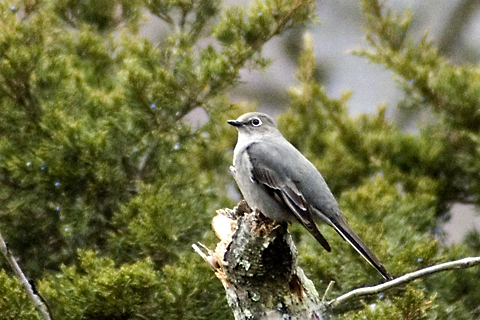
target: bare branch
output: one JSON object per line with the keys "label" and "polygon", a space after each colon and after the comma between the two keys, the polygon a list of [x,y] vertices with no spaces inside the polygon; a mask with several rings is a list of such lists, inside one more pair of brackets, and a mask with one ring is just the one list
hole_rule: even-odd
{"label": "bare branch", "polygon": [[48,311],[47,307],[42,301],[39,295],[37,295],[31,285],[14,258],[8,248],[0,232],[0,249],[10,265],[14,272],[20,281],[22,286],[26,291],[28,296],[33,303],[39,314],[43,320],[51,320],[52,318]]}
{"label": "bare branch", "polygon": [[330,281],[329,285],[328,285],[326,290],[325,291],[321,301],[323,302],[321,303],[326,303],[326,298],[328,294],[329,294],[333,287],[335,283],[335,281]]}
{"label": "bare branch", "polygon": [[[320,300],[311,281],[304,276],[303,272],[296,264],[296,250],[285,226],[270,221],[258,212],[252,212],[246,202],[242,201],[233,209],[227,209],[217,210],[217,215],[212,222],[213,229],[220,241],[214,251],[199,243],[192,245],[193,249],[208,263],[224,286],[230,306],[234,313],[236,319],[246,319],[244,311],[248,311],[251,316],[255,310],[255,319],[272,319],[266,316],[274,314],[269,312],[283,312],[292,319],[301,319],[305,318],[304,310],[312,310],[321,319],[329,319],[333,311],[337,308],[356,299],[377,294],[393,288],[398,287],[420,278],[444,271],[469,268],[480,265],[480,257],[470,257],[433,266],[409,273],[379,285],[365,288],[356,289],[327,302],[326,297],[331,290],[334,282],[331,282],[325,292],[324,297]],[[277,296],[284,297],[291,297],[289,301],[296,301],[292,307],[289,303],[281,302],[282,308],[278,309],[277,304],[272,302]],[[285,265],[288,272],[278,273]],[[287,288],[280,294],[274,294],[283,287]]]}
{"label": "bare branch", "polygon": [[471,257],[445,263],[439,265],[433,266],[409,273],[395,279],[376,286],[356,289],[328,302],[327,305],[333,308],[335,308],[353,299],[376,294],[412,281],[416,279],[440,272],[450,270],[468,268],[473,266],[480,265],[480,257]]}

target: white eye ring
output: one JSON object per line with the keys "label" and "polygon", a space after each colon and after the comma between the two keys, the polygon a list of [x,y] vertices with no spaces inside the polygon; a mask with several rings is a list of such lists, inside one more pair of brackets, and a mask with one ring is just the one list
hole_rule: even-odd
{"label": "white eye ring", "polygon": [[253,125],[251,126],[258,126],[262,125],[262,121],[258,118],[254,118],[249,122]]}

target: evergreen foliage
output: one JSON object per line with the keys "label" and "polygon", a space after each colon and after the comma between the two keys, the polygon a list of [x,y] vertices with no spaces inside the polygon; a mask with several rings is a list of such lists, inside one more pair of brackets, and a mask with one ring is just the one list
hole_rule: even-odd
{"label": "evergreen foliage", "polygon": [[[262,46],[274,36],[312,20],[314,0],[254,0],[248,7],[222,6],[219,0],[84,1],[4,0],[0,2],[0,230],[27,275],[36,281],[57,319],[232,319],[222,288],[204,262],[189,247],[197,241],[215,244],[209,224],[216,209],[234,204],[226,196],[227,185],[232,183],[228,170],[236,133],[224,122],[245,112],[249,106],[228,104],[228,90],[237,84],[241,68],[263,69],[268,65],[268,57],[261,56]],[[357,52],[393,71],[406,95],[399,107],[430,112],[433,119],[429,124],[418,123],[419,134],[406,133],[386,118],[382,106],[376,115],[348,116],[348,94],[332,100],[314,77],[315,61],[312,42],[307,36],[299,62],[298,85],[290,90],[290,106],[279,122],[280,130],[322,171],[351,224],[395,276],[442,261],[480,254],[479,233],[471,233],[464,244],[448,247],[440,245],[438,228],[454,203],[480,204],[480,145],[478,101],[480,82],[478,65],[455,66],[440,55],[426,35],[417,44],[407,35],[412,13],[397,16],[374,0],[361,0],[366,19],[366,34],[371,50]],[[442,273],[366,301],[372,305],[352,305],[340,315],[344,319],[470,319],[478,317],[480,269]],[[299,260],[321,293],[331,279],[337,283],[333,294],[379,281],[377,273],[331,230],[322,229],[334,249],[329,255],[297,225],[291,226],[301,256]],[[0,319],[39,319],[4,260],[0,262]],[[155,15],[172,28],[157,46],[137,34],[145,12]],[[198,107],[208,114],[208,122],[199,128],[188,125],[184,117]]]}
{"label": "evergreen foliage", "polygon": [[0,311],[1,309],[0,315],[1,319],[12,319],[27,320],[40,319],[31,301],[27,296],[27,294],[21,286],[20,281],[16,278],[9,276],[4,270],[0,270]]}
{"label": "evergreen foliage", "polygon": [[[430,111],[433,119],[430,123],[417,123],[419,134],[405,133],[385,118],[384,108],[380,107],[377,115],[361,115],[355,118],[349,117],[347,107],[348,93],[338,99],[329,98],[324,89],[314,78],[314,59],[311,41],[307,38],[307,45],[300,59],[300,67],[297,77],[300,84],[289,91],[292,102],[288,112],[280,118],[280,128],[292,142],[307,155],[322,172],[335,194],[339,197],[340,204],[352,226],[378,255],[392,274],[401,274],[443,261],[479,254],[478,233],[472,233],[464,244],[446,248],[437,242],[443,236],[438,232],[441,222],[448,218],[449,210],[454,203],[479,204],[478,167],[479,134],[475,127],[479,122],[474,120],[478,111],[475,75],[479,71],[477,66],[454,66],[440,56],[430,40],[425,36],[418,44],[407,38],[411,16],[409,10],[402,16],[397,16],[377,2],[364,0],[362,4],[366,19],[366,35],[373,50],[357,52],[376,63],[380,63],[393,72],[406,94],[399,107]],[[478,291],[480,270],[473,269],[447,274],[440,274],[413,283],[405,290],[389,292],[380,296],[385,302],[377,303],[374,307],[344,314],[343,319],[475,319],[478,315]],[[323,254],[313,240],[301,234],[300,258],[313,270],[310,278],[320,282],[316,287],[325,287],[329,281],[338,277],[336,290],[343,293],[353,286],[361,286],[375,281],[375,271],[366,264],[365,270],[358,270],[358,255],[353,254],[346,244],[337,237],[335,241],[334,231],[324,230],[334,250],[331,256]]]}

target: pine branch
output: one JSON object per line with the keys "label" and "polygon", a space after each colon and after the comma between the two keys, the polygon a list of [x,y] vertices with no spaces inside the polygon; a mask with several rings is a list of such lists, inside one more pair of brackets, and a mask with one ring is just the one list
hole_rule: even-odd
{"label": "pine branch", "polygon": [[416,279],[428,276],[439,272],[457,269],[469,268],[480,264],[480,257],[469,257],[458,260],[440,264],[409,273],[390,281],[375,286],[362,288],[351,291],[326,303],[332,308],[336,308],[354,299],[376,294],[410,282]]}
{"label": "pine branch", "polygon": [[20,281],[22,286],[26,291],[28,296],[33,303],[38,312],[40,316],[43,320],[49,320],[53,319],[48,310],[48,308],[42,300],[44,298],[37,294],[31,284],[26,277],[18,264],[8,248],[0,232],[0,249]]}

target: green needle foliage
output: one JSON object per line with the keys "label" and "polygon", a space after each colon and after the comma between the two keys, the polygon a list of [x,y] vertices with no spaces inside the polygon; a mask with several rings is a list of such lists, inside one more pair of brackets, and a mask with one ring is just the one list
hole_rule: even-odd
{"label": "green needle foliage", "polygon": [[[280,126],[287,138],[306,154],[323,173],[353,227],[386,265],[393,275],[399,275],[437,263],[480,254],[478,233],[469,234],[464,245],[442,247],[436,239],[443,239],[438,227],[448,217],[451,206],[456,203],[480,205],[479,157],[480,141],[478,114],[478,66],[454,66],[440,55],[426,36],[417,44],[408,38],[408,29],[411,18],[410,11],[399,17],[377,2],[364,0],[362,4],[366,19],[366,37],[371,46],[371,50],[358,52],[392,71],[405,92],[405,97],[399,107],[429,112],[432,119],[427,123],[417,123],[418,134],[406,133],[385,118],[385,107],[380,107],[377,114],[348,117],[348,92],[338,99],[329,98],[324,89],[314,78],[315,61],[311,39],[307,37],[297,76],[299,84],[290,90],[291,104],[287,112],[280,119]],[[439,274],[372,298],[347,308],[341,319],[477,319],[478,312],[480,269],[466,270]],[[310,268],[312,277],[318,288],[325,287],[334,278],[337,284],[333,294],[339,294],[351,288],[379,282],[374,269],[362,262],[349,246],[330,230],[324,230],[333,248],[332,254],[325,254],[297,225],[295,234],[298,239],[301,262]]]}
{"label": "green needle foliage", "polygon": [[[86,1],[6,0],[0,3],[0,230],[28,277],[34,280],[56,319],[232,319],[222,287],[204,262],[190,248],[198,240],[213,246],[215,241],[209,226],[216,209],[234,205],[225,192],[233,182],[228,173],[236,132],[225,123],[251,108],[229,103],[228,90],[238,83],[241,68],[262,69],[268,65],[268,57],[262,56],[262,46],[273,37],[313,19],[314,0],[253,0],[248,7],[222,5],[219,0]],[[374,0],[363,0],[362,6],[366,19],[366,35],[371,49],[359,53],[393,71],[406,95],[399,107],[430,112],[433,120],[427,124],[419,123],[417,134],[406,133],[385,118],[382,106],[376,115],[348,116],[348,92],[338,99],[331,99],[314,77],[313,43],[307,38],[299,62],[298,85],[290,90],[290,106],[278,123],[282,131],[322,171],[351,224],[395,276],[437,263],[480,253],[479,234],[471,233],[463,244],[450,247],[440,246],[438,228],[454,203],[480,204],[480,186],[478,96],[480,80],[477,66],[454,66],[439,54],[426,36],[416,44],[407,36],[412,13],[396,16]],[[342,319],[472,319],[478,316],[480,273],[478,269],[443,273],[339,310]],[[321,292],[332,279],[337,283],[332,295],[380,281],[377,273],[331,230],[323,229],[334,251],[327,255],[298,225],[291,225],[302,265]],[[0,319],[40,319],[4,260],[0,261]],[[137,34],[144,14],[155,15],[170,27],[157,46]],[[190,126],[184,116],[202,108],[209,120],[200,127]]]}
{"label": "green needle foliage", "polygon": [[[292,27],[306,23],[312,16],[315,1],[255,1],[248,7],[223,7],[218,0],[182,1],[46,1],[0,1],[0,229],[27,276],[37,281],[57,319],[231,319],[223,289],[201,258],[192,251],[191,244],[198,241],[214,244],[209,224],[217,208],[233,205],[226,195],[226,184],[232,182],[227,170],[236,133],[226,126],[226,120],[244,112],[246,108],[229,105],[227,90],[238,82],[240,69],[245,67],[262,69],[269,61],[261,56],[262,46],[274,36]],[[35,315],[31,308],[19,308],[28,303],[12,276],[2,272],[0,319],[34,319]],[[156,16],[171,27],[156,46],[138,35],[138,29],[146,12]],[[203,108],[210,120],[200,128],[190,127],[183,118],[193,110]],[[1,258],[1,266],[8,271],[6,262]]]}

